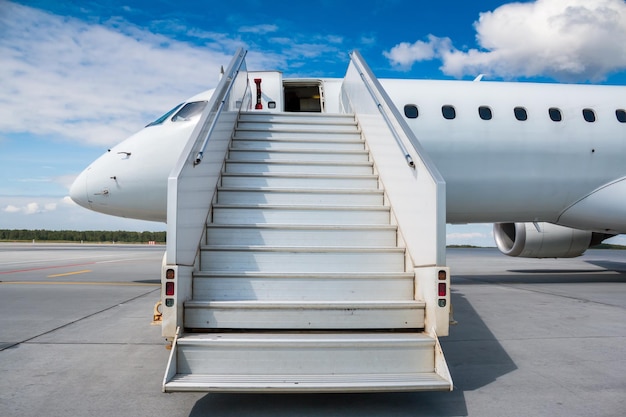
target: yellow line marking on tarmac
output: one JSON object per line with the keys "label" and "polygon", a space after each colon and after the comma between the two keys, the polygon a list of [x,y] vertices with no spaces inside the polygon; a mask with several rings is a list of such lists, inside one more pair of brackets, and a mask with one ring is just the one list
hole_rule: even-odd
{"label": "yellow line marking on tarmac", "polygon": [[0,285],[14,284],[21,285],[89,285],[112,286],[152,286],[156,287],[161,285],[160,283],[156,284],[148,283],[120,282],[86,282],[56,281],[52,282],[48,281],[0,281]]}
{"label": "yellow line marking on tarmac", "polygon": [[82,270],[80,271],[76,271],[72,272],[49,275],[48,274],[47,278],[55,278],[65,276],[75,275],[79,274],[92,272],[92,270]]}

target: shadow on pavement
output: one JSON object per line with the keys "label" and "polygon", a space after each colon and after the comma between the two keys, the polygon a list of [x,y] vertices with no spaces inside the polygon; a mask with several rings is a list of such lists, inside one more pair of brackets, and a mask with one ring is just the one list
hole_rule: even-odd
{"label": "shadow on pavement", "polygon": [[417,417],[421,416],[438,417],[464,416],[468,415],[464,392],[478,389],[494,381],[499,377],[516,369],[516,366],[471,305],[460,292],[454,290],[452,296],[455,315],[461,319],[461,324],[451,327],[451,336],[441,339],[442,344],[454,382],[454,391],[448,392],[370,393],[346,394],[232,394],[212,393],[204,396],[193,406],[190,416],[240,417],[249,416],[261,417],[350,416],[358,417],[377,416]]}

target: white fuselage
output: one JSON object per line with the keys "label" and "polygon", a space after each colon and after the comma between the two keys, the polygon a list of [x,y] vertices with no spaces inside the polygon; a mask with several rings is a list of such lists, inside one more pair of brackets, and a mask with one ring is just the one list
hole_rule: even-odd
{"label": "white fuselage", "polygon": [[[446,180],[447,196],[447,218],[449,223],[543,221],[557,223],[565,210],[597,189],[626,176],[626,124],[617,120],[616,111],[626,107],[623,99],[626,87],[516,83],[434,81],[392,81],[382,82],[386,90],[402,112],[404,104],[416,104],[419,110],[418,118],[406,120]],[[621,220],[602,228],[626,233],[626,208],[622,208]],[[444,105],[453,105],[456,111],[456,119],[448,120],[441,115]],[[479,115],[480,106],[490,107],[493,116],[491,120],[482,120]],[[516,107],[526,109],[527,121],[517,120],[514,113]],[[555,122],[549,116],[549,108],[559,109],[563,120]],[[594,111],[596,122],[587,122],[583,116],[583,109]],[[596,217],[607,217],[600,204],[596,209]],[[620,200],[626,203],[626,195],[622,194]],[[589,228],[584,223],[579,228]]]}
{"label": "white fuselage", "polygon": [[[625,107],[626,87],[519,83],[412,80],[379,80],[402,115],[407,104],[409,115],[417,107],[417,118],[404,117],[446,181],[448,223],[545,221],[582,229],[626,234],[626,124],[621,117]],[[197,116],[187,120],[166,120],[160,124],[147,127],[113,148],[89,166],[77,179],[71,190],[71,196],[78,203],[93,210],[118,216],[166,222],[167,178],[198,120]],[[325,109],[332,112],[334,99],[330,93],[342,80],[328,80]],[[442,113],[443,106],[454,106],[455,118],[446,120]],[[550,108],[559,109],[562,121],[553,121],[548,113]],[[189,102],[209,99],[210,91],[191,98]],[[515,108],[525,110],[527,120],[516,119]],[[594,112],[595,122],[586,121],[582,110]],[[479,116],[480,107],[484,117],[488,106],[492,116],[488,121]]]}

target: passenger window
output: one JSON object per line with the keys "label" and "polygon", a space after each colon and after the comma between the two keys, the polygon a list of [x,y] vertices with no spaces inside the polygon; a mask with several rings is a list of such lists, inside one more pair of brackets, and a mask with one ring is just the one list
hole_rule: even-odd
{"label": "passenger window", "polygon": [[561,110],[557,108],[549,108],[549,116],[551,120],[555,122],[559,122],[562,121],[562,117]]}
{"label": "passenger window", "polygon": [[454,107],[450,105],[446,105],[442,106],[442,114],[445,119],[451,120],[455,118],[456,116],[456,112]]}
{"label": "passenger window", "polygon": [[526,109],[522,107],[515,107],[514,110],[514,114],[516,119],[520,121],[526,121],[528,117]]}
{"label": "passenger window", "polygon": [[404,113],[407,118],[417,118],[419,113],[416,105],[405,105],[404,108]]}
{"label": "passenger window", "polygon": [[478,110],[480,118],[483,120],[491,120],[492,118],[492,112],[490,108],[486,106],[480,106]]}
{"label": "passenger window", "polygon": [[190,119],[194,116],[199,114],[203,111],[207,104],[207,101],[200,101],[196,102],[191,102],[186,104],[176,113],[172,119],[173,122],[180,121],[186,121]]}
{"label": "passenger window", "polygon": [[626,110],[622,109],[618,109],[615,113],[616,113],[616,117],[619,122],[622,123],[626,123]]}
{"label": "passenger window", "polygon": [[592,109],[586,108],[582,110],[582,113],[585,120],[586,121],[591,123],[596,121],[596,117],[595,113]]}

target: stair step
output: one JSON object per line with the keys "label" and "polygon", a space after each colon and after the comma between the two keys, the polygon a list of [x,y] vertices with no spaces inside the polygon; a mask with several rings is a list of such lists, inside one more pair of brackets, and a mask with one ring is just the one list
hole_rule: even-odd
{"label": "stair step", "polygon": [[296,123],[310,125],[322,124],[343,125],[348,125],[356,127],[355,117],[352,115],[340,114],[318,113],[312,114],[290,113],[260,112],[256,111],[254,112],[241,112],[239,116],[239,123],[258,122],[281,123]]}
{"label": "stair step", "polygon": [[405,272],[404,248],[373,248],[361,247],[355,248],[293,247],[256,247],[202,246],[200,256],[200,270],[205,271],[226,271],[281,272],[304,273],[314,271],[323,273],[328,272]]}
{"label": "stair step", "polygon": [[227,272],[220,271],[214,272],[198,271],[194,273],[193,296],[194,300],[217,301],[251,300],[274,301],[364,301],[376,299],[395,301],[413,299],[414,291],[414,273],[408,273],[326,273],[309,272],[293,273]]}
{"label": "stair step", "polygon": [[240,123],[236,129],[233,136],[233,140],[248,139],[258,139],[281,138],[285,139],[296,138],[309,138],[315,140],[321,139],[343,141],[362,141],[362,136],[356,124],[309,124],[301,123],[247,122],[245,123]]}
{"label": "stair step", "polygon": [[237,224],[216,224],[212,223],[207,225],[207,231],[206,244],[211,245],[253,245],[286,246],[321,246],[325,247],[344,246],[363,246],[384,247],[395,246],[397,241],[397,227],[389,225],[375,225],[371,226],[359,225],[326,226],[316,225],[273,225],[251,224],[247,225]]}
{"label": "stair step", "polygon": [[225,164],[225,172],[230,173],[268,173],[329,174],[373,175],[373,162],[345,162],[340,164],[325,162],[301,162],[261,160],[259,161],[245,161],[227,160]]}
{"label": "stair step", "polygon": [[258,300],[234,301],[202,301],[192,300],[185,302],[184,328],[203,329],[297,329],[301,330],[322,329],[415,329],[424,327],[424,303],[415,301],[315,301],[262,301]]}
{"label": "stair step", "polygon": [[339,137],[343,134],[350,136],[360,136],[356,122],[348,123],[301,123],[289,121],[240,121],[235,131],[236,138],[240,133],[244,136],[251,135],[272,135],[276,134],[281,135],[298,134],[302,133],[314,135],[318,137],[328,135]]}
{"label": "stair step", "polygon": [[373,189],[365,190],[341,190],[311,189],[287,189],[228,187],[219,187],[217,194],[217,204],[269,204],[273,205],[288,204],[302,204],[311,205],[315,204],[326,205],[330,204],[347,206],[352,205],[364,206],[369,205],[383,205],[384,199],[384,194],[382,190]]}
{"label": "stair step", "polygon": [[191,334],[178,338],[176,346],[177,372],[181,377],[186,374],[223,376],[228,375],[235,377],[243,384],[260,379],[271,380],[279,375],[291,380],[317,376],[318,383],[334,380],[333,375],[340,379],[360,376],[365,380],[380,375],[434,373],[434,339],[422,333],[352,332],[247,332],[243,333],[217,333]]}
{"label": "stair step", "polygon": [[221,180],[223,187],[264,187],[301,188],[305,187],[309,188],[358,189],[378,189],[378,177],[374,175],[351,175],[295,174],[281,174],[277,173],[255,174],[245,174],[223,173]]}
{"label": "stair step", "polygon": [[282,150],[331,150],[335,151],[340,150],[365,150],[364,142],[360,141],[343,141],[327,139],[305,140],[304,139],[298,140],[288,139],[290,140],[283,140],[263,138],[255,139],[244,139],[237,137],[231,142],[231,148],[236,149]]}
{"label": "stair step", "polygon": [[320,225],[388,225],[390,220],[390,207],[382,206],[378,207],[372,206],[364,206],[360,207],[354,206],[320,206],[309,206],[305,205],[299,206],[273,205],[230,205],[214,204],[213,209],[213,223],[220,224],[283,224]]}
{"label": "stair step", "polygon": [[370,157],[369,152],[365,150],[349,151],[348,150],[340,151],[308,150],[291,150],[273,151],[249,149],[239,149],[230,147],[229,152],[229,160],[233,161],[250,160],[294,161],[304,161],[311,162],[318,161],[335,162],[339,164],[345,162],[365,162],[370,161]]}

